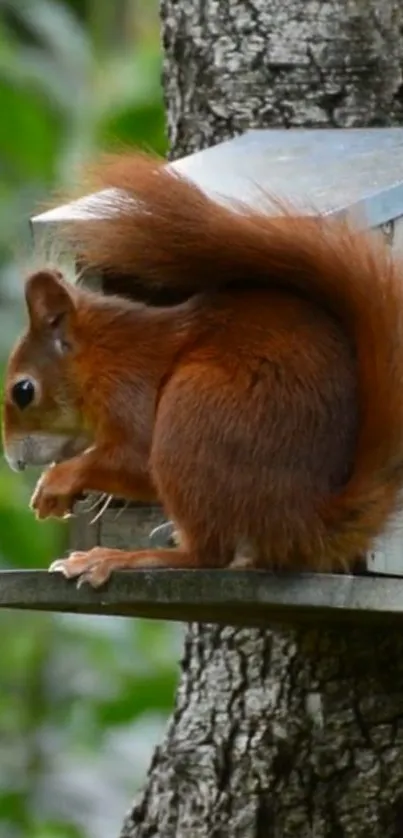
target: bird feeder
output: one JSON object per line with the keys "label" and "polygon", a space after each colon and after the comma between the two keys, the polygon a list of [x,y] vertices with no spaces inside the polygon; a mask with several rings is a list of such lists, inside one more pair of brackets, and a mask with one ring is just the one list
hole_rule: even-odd
{"label": "bird feeder", "polygon": [[[362,574],[273,574],[261,571],[141,571],[116,572],[104,591],[79,590],[58,575],[39,572],[3,574],[0,590],[0,605],[11,607],[74,611],[263,626],[274,622],[326,619],[403,618],[403,508],[402,513],[374,544],[364,561]],[[254,130],[166,165],[184,174],[218,202],[241,200],[257,208],[261,205],[264,192],[289,201],[303,214],[342,214],[351,211],[368,228],[382,230],[391,248],[403,252],[403,128],[380,129]],[[95,513],[85,513],[85,505],[78,504],[70,526],[70,546],[75,549],[85,550],[97,545],[126,549],[166,544],[173,531],[159,507],[132,503],[126,508],[118,504],[105,510],[95,523],[91,523]],[[57,238],[57,225],[72,219],[96,218],[104,194],[100,192],[31,218],[34,241],[38,242],[51,231],[53,238]],[[109,289],[105,277],[83,275],[79,281],[104,293],[116,293],[116,286]]]}

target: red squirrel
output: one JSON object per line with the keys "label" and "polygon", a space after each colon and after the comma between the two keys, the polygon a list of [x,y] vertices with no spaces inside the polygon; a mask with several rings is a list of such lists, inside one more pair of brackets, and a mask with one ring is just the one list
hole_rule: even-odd
{"label": "red squirrel", "polygon": [[123,551],[98,547],[54,562],[50,569],[101,586],[114,569],[148,567],[191,568],[228,568],[241,549],[255,568],[331,571],[354,568],[398,510],[403,482],[403,269],[379,234],[363,232],[345,220],[326,217],[303,217],[287,208],[275,215],[240,205],[229,206],[217,203],[161,161],[135,154],[101,162],[94,186],[108,189],[99,216],[72,222],[66,234],[82,263],[110,277],[140,278],[147,288],[182,290],[185,298],[168,307],[157,307],[89,291],[68,283],[59,270],[43,269],[28,277],[25,290],[29,324],[11,353],[6,374],[3,419],[4,450],[11,468],[53,463],[40,478],[30,503],[38,518],[67,515],[81,492],[96,491],[138,501],[159,500],[181,535],[178,548]]}

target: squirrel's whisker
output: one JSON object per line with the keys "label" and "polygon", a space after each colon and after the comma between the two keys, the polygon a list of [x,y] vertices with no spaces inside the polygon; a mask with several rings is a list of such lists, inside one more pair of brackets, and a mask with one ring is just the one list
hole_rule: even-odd
{"label": "squirrel's whisker", "polygon": [[108,495],[106,500],[105,502],[95,516],[90,522],[90,526],[96,523],[102,516],[110,504],[113,499],[113,495]]}

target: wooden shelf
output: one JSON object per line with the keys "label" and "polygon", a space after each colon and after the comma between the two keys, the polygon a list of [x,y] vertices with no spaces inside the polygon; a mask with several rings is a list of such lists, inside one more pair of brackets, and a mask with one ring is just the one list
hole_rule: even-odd
{"label": "wooden shelf", "polygon": [[93,591],[87,584],[78,590],[74,582],[66,581],[61,574],[40,570],[36,571],[0,571],[0,608],[132,617],[188,622],[192,621],[240,626],[261,627],[279,623],[362,621],[373,621],[403,622],[403,578],[380,576],[325,575],[319,574],[275,575],[262,571],[187,571],[164,570],[117,572],[103,590]]}

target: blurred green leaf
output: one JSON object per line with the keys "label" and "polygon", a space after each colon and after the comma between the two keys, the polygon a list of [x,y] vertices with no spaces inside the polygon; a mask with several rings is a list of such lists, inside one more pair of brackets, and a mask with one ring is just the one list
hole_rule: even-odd
{"label": "blurred green leaf", "polygon": [[[177,626],[106,618],[75,617],[0,611],[0,628],[3,638],[0,677],[0,838],[110,838],[112,824],[119,825],[135,785],[142,781],[151,749],[172,703],[176,679],[180,632]],[[70,184],[76,171],[101,148],[134,145],[164,153],[166,142],[160,78],[160,59],[157,0],[6,0],[0,0],[0,110],[2,117],[0,136],[0,369],[4,368],[7,353],[21,327],[25,316],[21,283],[26,267],[26,252],[30,239],[28,219],[54,187]],[[15,475],[0,460],[0,565],[4,568],[44,567],[64,550],[68,528],[54,523],[37,523],[28,506],[35,475]],[[130,761],[123,776],[125,759]]]}
{"label": "blurred green leaf", "polygon": [[84,838],[83,833],[80,829],[72,824],[68,824],[65,822],[51,820],[38,824],[33,824],[32,829],[30,826],[30,838]]}
{"label": "blurred green leaf", "polygon": [[55,141],[60,139],[61,128],[43,96],[5,82],[0,60],[0,112],[7,115],[7,119],[3,119],[0,134],[0,174],[3,190],[6,183],[15,188],[29,178],[40,180],[50,185],[52,181],[57,153]]}
{"label": "blurred green leaf", "polygon": [[65,65],[68,70],[73,69],[78,73],[85,73],[91,64],[91,33],[84,28],[69,7],[67,3],[55,2],[51,0],[35,0],[35,4],[28,0],[2,0],[3,9],[8,9],[23,22],[24,26],[29,29],[36,36],[44,51],[44,57],[57,55],[59,60]]}

